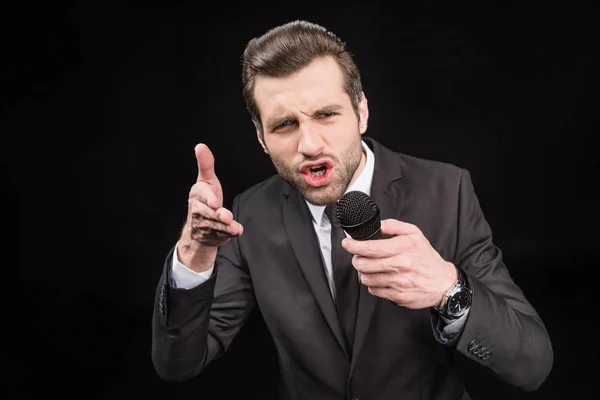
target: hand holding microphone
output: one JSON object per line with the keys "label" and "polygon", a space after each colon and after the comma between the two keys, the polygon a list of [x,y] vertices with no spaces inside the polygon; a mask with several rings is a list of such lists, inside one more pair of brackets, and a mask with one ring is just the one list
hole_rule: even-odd
{"label": "hand holding microphone", "polygon": [[368,291],[373,295],[387,299],[406,308],[419,309],[440,305],[447,290],[454,285],[457,279],[457,269],[450,263],[445,261],[430,244],[421,231],[414,225],[394,219],[380,220],[379,208],[367,194],[357,191],[350,191],[338,200],[337,215],[342,227],[351,237],[343,240],[341,246],[354,255],[352,264],[360,273],[360,282],[368,287]]}
{"label": "hand holding microphone", "polygon": [[233,215],[231,211],[223,207],[223,194],[221,185],[214,171],[214,157],[208,146],[199,143],[195,148],[195,154],[198,166],[198,175],[196,183],[190,188],[188,203],[188,215],[177,248],[179,258],[184,265],[193,270],[199,272],[207,270],[214,264],[218,247],[228,242],[232,237],[239,236],[243,233],[243,226],[233,219]]}

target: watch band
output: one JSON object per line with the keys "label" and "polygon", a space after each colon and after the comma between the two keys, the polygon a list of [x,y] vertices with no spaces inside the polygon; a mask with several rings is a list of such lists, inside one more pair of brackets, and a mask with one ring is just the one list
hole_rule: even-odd
{"label": "watch band", "polygon": [[455,266],[458,272],[458,282],[460,286],[466,289],[470,292],[472,292],[470,284],[465,272],[461,267]]}
{"label": "watch band", "polygon": [[457,279],[455,283],[445,292],[442,300],[440,305],[433,308],[437,311],[442,311],[445,307],[447,303],[447,302],[451,295],[461,283],[461,279],[462,279],[460,268],[453,264],[453,265],[457,272]]}

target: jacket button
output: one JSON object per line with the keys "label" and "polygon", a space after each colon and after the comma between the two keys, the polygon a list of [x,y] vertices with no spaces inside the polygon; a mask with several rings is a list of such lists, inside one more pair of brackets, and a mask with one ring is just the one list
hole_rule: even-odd
{"label": "jacket button", "polygon": [[474,350],[473,349],[477,344],[478,343],[474,340],[473,340],[469,343],[468,348],[468,350],[470,351]]}
{"label": "jacket button", "polygon": [[483,360],[486,360],[490,358],[492,354],[492,353],[488,351],[489,352],[487,352],[481,356],[482,361]]}
{"label": "jacket button", "polygon": [[480,344],[476,344],[472,349],[471,351],[472,351],[476,356],[481,349],[482,347]]}

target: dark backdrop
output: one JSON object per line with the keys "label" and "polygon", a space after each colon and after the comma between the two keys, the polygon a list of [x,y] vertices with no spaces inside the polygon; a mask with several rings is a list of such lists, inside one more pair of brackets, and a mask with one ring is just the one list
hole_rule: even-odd
{"label": "dark backdrop", "polygon": [[596,9],[589,3],[547,1],[503,3],[499,7],[420,2],[395,4],[301,3],[195,5],[191,2],[89,1],[14,5],[0,13],[2,29],[2,225],[3,229],[2,326],[6,361],[17,399],[49,394],[70,398],[216,399],[269,397],[277,375],[273,350],[259,314],[255,313],[226,356],[211,365],[201,377],[184,384],[165,384],[157,378],[150,361],[151,316],[154,291],[167,252],[175,242],[185,217],[187,194],[197,175],[193,146],[202,140],[212,148],[228,206],[235,194],[275,173],[258,144],[241,97],[240,57],[247,41],[273,26],[300,18],[323,24],[346,40],[360,67],[370,107],[369,136],[398,151],[452,163],[470,170],[483,208],[513,276],[547,324],[555,348],[555,364],[549,379],[536,393],[519,393],[469,364],[463,366],[473,399],[574,399],[590,390],[598,361],[597,330],[597,284],[593,276],[600,259],[596,251],[598,211],[597,112],[598,30]]}

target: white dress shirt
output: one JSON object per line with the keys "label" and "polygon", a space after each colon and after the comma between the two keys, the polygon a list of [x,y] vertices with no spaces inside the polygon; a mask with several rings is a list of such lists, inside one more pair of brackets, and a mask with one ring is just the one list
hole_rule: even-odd
{"label": "white dress shirt", "polygon": [[[310,211],[313,217],[313,225],[320,243],[321,250],[325,264],[325,272],[332,295],[335,299],[335,285],[333,279],[331,252],[331,224],[325,212],[325,206],[317,206],[307,202]],[[178,260],[177,251],[174,251],[172,266],[172,278],[178,288],[189,289],[197,286],[210,278],[213,272],[214,266],[208,270],[203,272],[196,272],[186,267]],[[375,163],[374,154],[364,141],[362,141],[362,146],[366,154],[366,162],[363,170],[353,184],[348,187],[346,192],[357,190],[370,195],[372,181]],[[458,332],[462,327],[466,318],[467,313],[457,320],[443,328],[443,332],[447,335],[452,335]]]}

